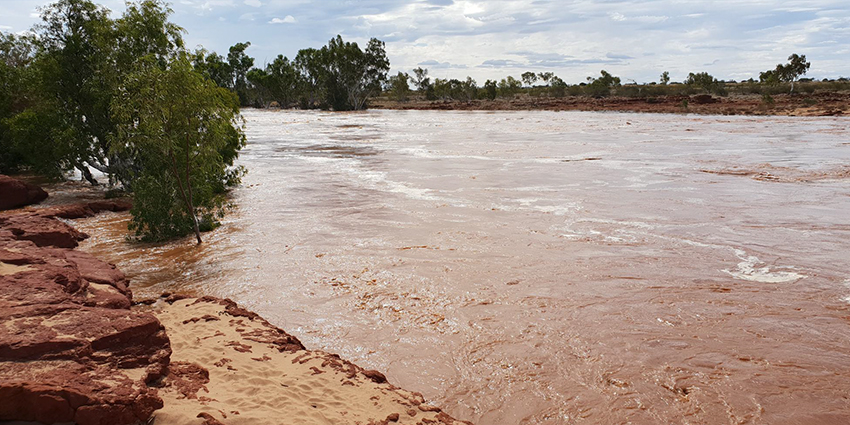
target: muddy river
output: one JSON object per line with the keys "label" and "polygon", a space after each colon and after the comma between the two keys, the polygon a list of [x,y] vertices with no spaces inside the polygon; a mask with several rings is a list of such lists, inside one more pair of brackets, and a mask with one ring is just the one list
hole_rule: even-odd
{"label": "muddy river", "polygon": [[132,279],[137,299],[174,291],[230,297],[300,338],[309,347],[335,352],[363,366],[384,371],[392,383],[418,391],[456,417],[481,424],[664,423],[850,423],[850,118],[728,117],[567,112],[498,112],[374,111],[366,113],[272,112],[245,110],[248,144],[239,161],[250,171],[233,195],[233,211],[199,248],[189,239],[165,245],[136,245],[125,242],[127,215],[114,213],[78,221],[77,226],[93,235],[81,247],[118,264]]}

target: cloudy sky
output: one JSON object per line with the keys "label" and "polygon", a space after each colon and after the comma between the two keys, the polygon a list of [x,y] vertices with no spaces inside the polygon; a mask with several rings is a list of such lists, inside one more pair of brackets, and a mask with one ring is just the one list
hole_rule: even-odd
{"label": "cloudy sky", "polygon": [[[292,58],[301,47],[320,47],[337,34],[361,44],[373,36],[385,41],[393,71],[409,71],[418,66],[428,68],[433,77],[464,78],[470,75],[479,82],[530,71],[551,71],[569,83],[578,83],[604,69],[624,79],[640,82],[657,81],[661,71],[669,71],[674,82],[684,79],[688,72],[706,71],[721,79],[747,79],[786,60],[790,53],[805,54],[812,65],[808,76],[816,78],[850,76],[850,4],[845,0],[777,1],[768,0],[730,1],[653,0],[647,1],[590,0],[580,1],[525,0],[375,0],[319,1],[297,0],[174,0],[172,21],[185,28],[187,44],[221,52],[236,42],[251,41],[249,52],[260,66],[281,53]],[[22,32],[38,21],[37,7],[47,4],[46,0],[0,0],[0,31]],[[98,2],[118,13],[124,10],[124,0],[102,0]]]}

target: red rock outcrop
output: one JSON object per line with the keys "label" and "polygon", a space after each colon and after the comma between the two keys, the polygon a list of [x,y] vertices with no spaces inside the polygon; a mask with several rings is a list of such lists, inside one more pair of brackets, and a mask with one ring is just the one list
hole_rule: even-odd
{"label": "red rock outcrop", "polygon": [[87,253],[71,250],[85,235],[53,217],[71,217],[116,208],[116,203],[104,206],[91,204],[49,208],[36,212],[0,218],[0,320],[3,324],[0,328],[0,420],[38,421],[43,423],[72,422],[82,425],[131,424],[146,420],[163,404],[155,389],[148,386],[166,375],[171,352],[169,340],[162,325],[153,314],[130,310],[132,296],[125,275],[112,265],[98,260]]}
{"label": "red rock outcrop", "polygon": [[49,194],[39,187],[5,175],[0,175],[0,210],[13,209],[40,202],[46,199]]}
{"label": "red rock outcrop", "polygon": [[36,214],[28,214],[26,215],[16,215],[5,217],[0,217],[0,238],[5,237],[9,239],[32,241],[36,246],[43,247],[75,248],[79,241],[86,239],[87,235],[56,219],[42,217]]}
{"label": "red rock outcrop", "polygon": [[113,200],[104,200],[50,207],[41,209],[37,211],[37,215],[41,217],[52,218],[75,219],[94,216],[96,214],[105,211],[129,211],[132,207],[132,202],[127,199],[117,199]]}

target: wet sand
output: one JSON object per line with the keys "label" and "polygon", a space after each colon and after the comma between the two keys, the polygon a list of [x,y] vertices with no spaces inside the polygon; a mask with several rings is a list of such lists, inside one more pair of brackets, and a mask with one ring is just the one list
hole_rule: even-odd
{"label": "wet sand", "polygon": [[390,382],[420,393],[455,417],[491,424],[650,423],[845,423],[850,420],[850,188],[850,120],[843,118],[763,118],[606,113],[377,111],[351,114],[245,111],[249,143],[240,160],[250,171],[233,197],[235,210],[199,249],[188,240],[160,246],[137,246],[123,241],[127,215],[107,214],[77,222],[76,227],[93,235],[81,248],[115,263],[130,276],[139,297],[179,291],[233,298],[299,338],[305,345],[337,353],[357,364],[386,372]]}

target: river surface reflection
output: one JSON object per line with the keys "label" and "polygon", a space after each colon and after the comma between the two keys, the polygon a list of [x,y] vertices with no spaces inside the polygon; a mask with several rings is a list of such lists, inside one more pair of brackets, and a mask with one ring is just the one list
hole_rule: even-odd
{"label": "river surface reflection", "polygon": [[721,117],[569,112],[490,112],[374,111],[366,113],[274,112],[246,110],[248,144],[239,161],[250,170],[233,197],[234,213],[197,248],[190,240],[141,247],[125,242],[126,214],[109,214],[78,221],[77,226],[93,235],[82,248],[116,263],[131,276],[137,299],[173,290],[229,297],[254,310],[301,339],[309,347],[335,352],[361,365],[385,372],[392,383],[420,392],[454,416],[484,424],[665,423],[850,423],[850,120],[843,118]]}

